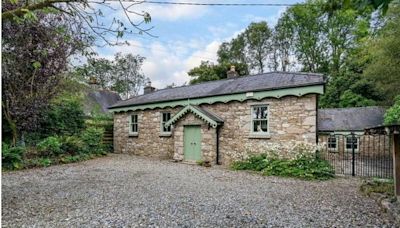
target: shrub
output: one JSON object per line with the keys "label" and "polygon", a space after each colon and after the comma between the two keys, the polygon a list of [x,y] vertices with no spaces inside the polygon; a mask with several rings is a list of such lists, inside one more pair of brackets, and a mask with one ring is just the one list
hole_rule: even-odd
{"label": "shrub", "polygon": [[63,153],[62,146],[62,145],[58,137],[56,137],[50,136],[41,141],[37,146],[38,151],[43,155],[45,156],[50,155],[58,155],[62,153]]}
{"label": "shrub", "polygon": [[22,168],[23,156],[26,151],[27,150],[23,147],[11,147],[7,144],[6,143],[2,143],[2,164],[3,168],[8,169],[17,169]]}
{"label": "shrub", "polygon": [[394,196],[394,184],[393,180],[386,181],[376,180],[366,180],[368,181],[364,181],[362,185],[360,187],[360,191],[368,196],[369,196],[373,193],[377,193],[385,195],[389,197]]}
{"label": "shrub", "polygon": [[67,96],[63,96],[51,102],[49,109],[44,113],[44,119],[41,125],[42,130],[43,134],[50,135],[56,134],[59,135],[72,135],[77,134],[83,130],[85,126],[84,121],[84,112],[82,107],[82,103],[79,97]]}
{"label": "shrub", "polygon": [[88,153],[103,154],[104,152],[102,141],[104,133],[104,129],[103,128],[89,127],[82,133],[81,138],[85,144],[85,152]]}
{"label": "shrub", "polygon": [[395,98],[395,102],[393,106],[386,111],[384,118],[384,123],[388,125],[393,124],[400,124],[400,95],[399,95]]}
{"label": "shrub", "polygon": [[316,158],[313,156],[300,156],[294,159],[285,159],[273,157],[269,157],[265,154],[258,155],[252,155],[247,159],[243,161],[237,161],[233,163],[231,167],[236,170],[250,170],[262,172],[265,175],[269,175],[290,177],[294,177],[311,180],[312,179],[321,180],[325,180],[334,177],[334,171],[330,164],[327,161]]}
{"label": "shrub", "polygon": [[70,154],[76,154],[83,153],[85,150],[85,144],[82,139],[76,136],[65,136],[61,138],[62,148],[62,150]]}
{"label": "shrub", "polygon": [[25,165],[28,167],[47,167],[51,165],[52,164],[52,160],[49,158],[34,158],[36,159],[31,159],[26,161],[27,164]]}

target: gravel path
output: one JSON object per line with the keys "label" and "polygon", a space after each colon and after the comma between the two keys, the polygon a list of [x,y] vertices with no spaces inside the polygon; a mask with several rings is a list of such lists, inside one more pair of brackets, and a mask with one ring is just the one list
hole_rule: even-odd
{"label": "gravel path", "polygon": [[113,154],[109,156],[80,163],[15,172],[3,173],[2,182],[2,222],[4,227],[110,227],[268,227],[380,227],[385,226],[390,227],[385,214],[381,212],[374,201],[361,195],[358,191],[360,179],[343,178],[322,182],[313,182],[284,178],[268,177],[242,172],[229,171],[218,167],[208,168],[166,161],[160,161],[134,156]]}

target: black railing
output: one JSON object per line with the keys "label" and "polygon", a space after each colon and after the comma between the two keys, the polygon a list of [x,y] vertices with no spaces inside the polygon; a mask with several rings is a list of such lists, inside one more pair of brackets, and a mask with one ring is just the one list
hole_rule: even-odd
{"label": "black railing", "polygon": [[354,133],[350,133],[348,134],[328,134],[319,136],[319,142],[321,147],[319,153],[320,157],[330,162],[333,167],[334,167],[337,174],[384,178],[393,178],[393,164],[390,141],[388,135],[365,135]]}

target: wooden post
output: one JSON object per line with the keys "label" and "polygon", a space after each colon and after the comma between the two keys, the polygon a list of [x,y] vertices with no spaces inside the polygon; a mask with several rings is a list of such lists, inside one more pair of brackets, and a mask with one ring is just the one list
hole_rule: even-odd
{"label": "wooden post", "polygon": [[395,132],[392,136],[393,141],[392,145],[394,146],[392,147],[393,151],[393,173],[395,189],[395,194],[397,198],[397,201],[400,201],[400,135],[397,131],[397,135]]}

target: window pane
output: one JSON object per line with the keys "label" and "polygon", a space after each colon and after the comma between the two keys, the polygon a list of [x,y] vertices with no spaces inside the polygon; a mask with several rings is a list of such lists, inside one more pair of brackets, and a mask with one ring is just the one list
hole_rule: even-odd
{"label": "window pane", "polygon": [[267,112],[267,107],[263,106],[265,107],[260,107],[260,111],[261,119],[266,119],[267,118],[268,110]]}
{"label": "window pane", "polygon": [[261,131],[263,132],[267,132],[268,130],[268,124],[267,120],[262,120],[261,123]]}
{"label": "window pane", "polygon": [[162,123],[161,121],[162,127],[162,131],[165,132],[170,132],[171,130],[171,126],[165,127],[164,124],[168,121],[169,121],[171,117],[171,113],[162,113]]}
{"label": "window pane", "polygon": [[352,149],[352,140],[354,143],[354,149],[357,149],[358,147],[358,139],[355,137],[356,138],[348,137],[346,139],[346,149]]}
{"label": "window pane", "polygon": [[260,122],[258,121],[253,121],[253,132],[257,132],[259,128],[260,124]]}
{"label": "window pane", "polygon": [[252,112],[253,116],[253,119],[267,119],[268,113],[268,107],[266,106],[255,106],[257,107],[253,107],[253,114]]}

